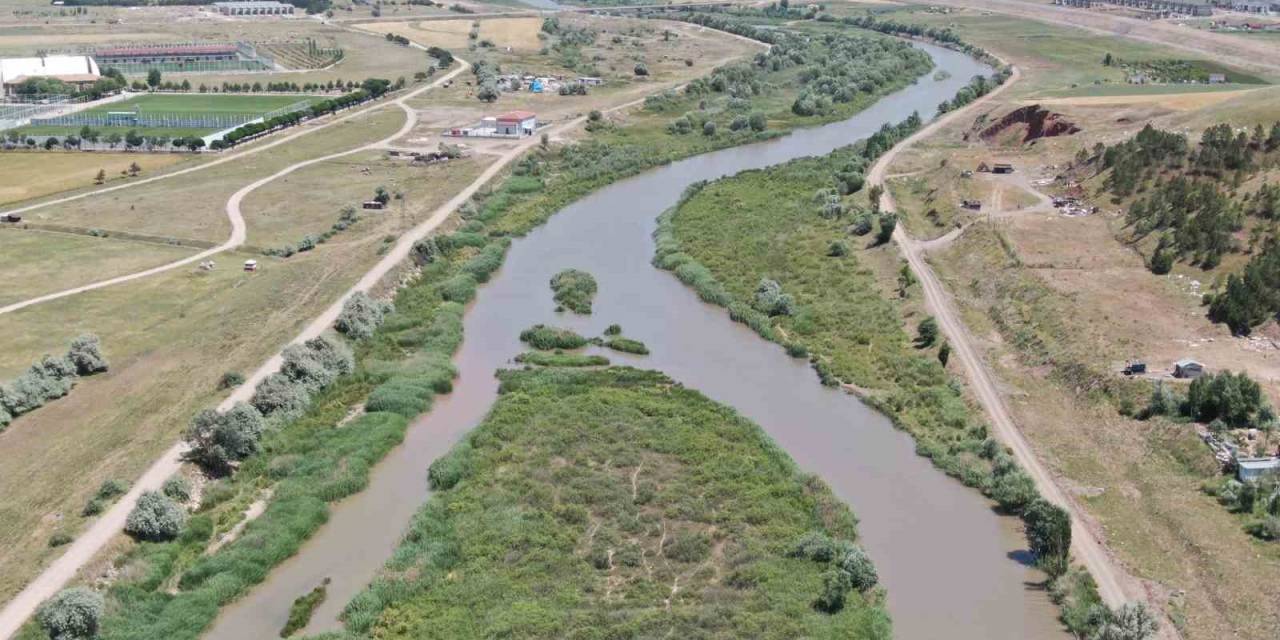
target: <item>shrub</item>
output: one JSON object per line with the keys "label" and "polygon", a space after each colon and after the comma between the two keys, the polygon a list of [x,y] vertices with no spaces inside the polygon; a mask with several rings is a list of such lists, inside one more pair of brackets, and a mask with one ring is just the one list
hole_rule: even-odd
{"label": "shrub", "polygon": [[864,236],[871,232],[874,226],[872,216],[865,212],[855,217],[853,223],[850,228],[850,232],[858,236]]}
{"label": "shrub", "polygon": [[877,244],[882,245],[888,243],[891,239],[897,224],[897,218],[896,214],[887,213],[880,215],[880,224],[876,238]]}
{"label": "shrub", "polygon": [[387,315],[394,310],[392,303],[375,299],[363,291],[352,294],[345,302],[342,309],[335,323],[335,329],[353,339],[358,340],[370,337]]}
{"label": "shrub", "polygon": [[463,304],[470,302],[474,298],[477,287],[477,282],[475,278],[468,274],[458,274],[443,282],[440,286],[441,297],[446,301],[462,303]]}
{"label": "shrub", "polygon": [[95,495],[95,498],[104,501],[110,501],[126,493],[129,488],[129,484],[125,481],[114,479],[108,479],[101,484]]}
{"label": "shrub", "polygon": [[1116,609],[1102,609],[1096,617],[1101,619],[1093,633],[1089,635],[1090,640],[1146,640],[1153,637],[1158,629],[1157,621],[1141,602],[1127,603]]}
{"label": "shrub", "polygon": [[224,414],[210,409],[199,412],[192,420],[185,437],[191,448],[186,455],[188,459],[215,473],[227,473],[233,468],[234,464],[257,452],[264,429],[263,416],[257,408],[244,403],[237,403]]}
{"label": "shrub", "polygon": [[832,241],[829,246],[826,255],[829,257],[843,257],[848,255],[849,251],[848,247],[844,242],[838,241]]}
{"label": "shrub", "polygon": [[50,548],[54,548],[68,544],[75,539],[69,534],[65,532],[56,532],[48,539],[48,545]]}
{"label": "shrub", "polygon": [[178,537],[186,520],[186,512],[173,500],[158,492],[145,492],[139,499],[137,504],[127,518],[124,531],[139,540],[154,541],[166,541]]}
{"label": "shrub", "polygon": [[638,340],[614,336],[604,342],[604,346],[617,351],[641,355],[647,355],[649,351],[644,343]]}
{"label": "shrub", "polygon": [[790,315],[794,312],[794,300],[790,295],[782,292],[781,285],[774,280],[762,279],[756,289],[753,307],[757,310],[769,316]]}
{"label": "shrub", "polygon": [[105,508],[104,502],[96,498],[91,498],[86,504],[82,510],[81,515],[84,517],[90,517],[100,514]]}
{"label": "shrub", "polygon": [[616,336],[622,334],[622,327],[618,324],[615,323],[608,326],[604,331],[604,335],[609,336]]}
{"label": "shrub", "polygon": [[840,570],[849,576],[851,586],[861,592],[874,587],[878,581],[878,574],[871,560],[862,548],[846,541],[842,541],[843,545],[839,555],[836,559],[835,564]]}
{"label": "shrub", "polygon": [[305,409],[309,405],[310,399],[306,389],[279,371],[268,376],[259,383],[249,403],[266,417],[278,413],[285,415],[295,415]]}
{"label": "shrub", "polygon": [[1032,478],[1019,468],[999,475],[995,479],[990,492],[991,497],[1005,510],[1014,513],[1020,513],[1034,500],[1039,497]]}
{"label": "shrub", "polygon": [[635,76],[649,76],[649,71],[644,63],[637,63],[633,69]]}
{"label": "shrub", "polygon": [[102,354],[99,338],[92,334],[83,334],[73,340],[68,351],[67,357],[75,368],[78,375],[85,376],[108,370],[108,362]]}
{"label": "shrub", "polygon": [[354,367],[354,356],[346,345],[322,336],[285,348],[280,372],[293,382],[305,389],[308,394],[313,394],[329,385],[340,376],[350,373]]}
{"label": "shrub", "polygon": [[88,640],[96,637],[98,633],[99,623],[104,611],[104,598],[96,592],[86,587],[72,587],[63,590],[40,606],[35,616],[39,624],[52,640]]}
{"label": "shrub", "polygon": [[191,484],[184,476],[176,475],[166,480],[161,489],[161,493],[167,497],[179,503],[185,503],[191,500]]}
{"label": "shrub", "polygon": [[221,390],[229,389],[240,385],[244,383],[245,379],[241,373],[232,371],[228,371],[223,374],[220,379],[218,385],[218,389]]}
{"label": "shrub", "polygon": [[920,323],[917,329],[917,336],[916,341],[917,345],[924,348],[931,347],[937,340],[939,333],[938,323],[934,317],[929,316]]}
{"label": "shrub", "polygon": [[585,338],[571,330],[558,328],[539,324],[521,332],[519,339],[536,349],[543,350],[566,349],[576,349],[585,346],[588,342]]}
{"label": "shrub", "polygon": [[550,282],[554,300],[559,305],[576,313],[585,314],[591,313],[593,299],[597,291],[597,282],[590,273],[575,269],[565,269],[554,275]]}

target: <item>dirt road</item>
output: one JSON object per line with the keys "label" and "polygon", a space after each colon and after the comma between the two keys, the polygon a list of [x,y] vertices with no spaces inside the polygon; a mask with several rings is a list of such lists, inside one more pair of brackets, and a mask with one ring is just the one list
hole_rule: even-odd
{"label": "dirt road", "polygon": [[[1072,514],[1073,554],[1095,579],[1102,598],[1111,606],[1146,598],[1145,591],[1137,580],[1128,575],[1084,524],[1083,511],[1065,493],[1039,459],[1013,420],[986,366],[976,349],[948,293],[926,260],[921,243],[910,236],[900,223],[894,233],[894,239],[923,288],[926,305],[936,318],[966,373],[972,392],[984,409],[999,440],[1010,448],[1019,463],[1035,481],[1037,488],[1046,499],[1067,509]],[[882,156],[868,173],[868,184],[882,184],[887,170],[900,152],[959,118],[964,117],[976,107],[1004,91],[1020,79],[1021,72],[1015,67],[1009,80],[995,91],[965,108],[951,112],[926,126]],[[892,212],[896,206],[887,190],[881,198],[881,208]]]}
{"label": "dirt road", "polygon": [[405,102],[453,78],[468,68],[468,64],[459,58],[459,67],[430,83],[391,101],[377,104],[314,126],[306,126],[300,131],[237,153],[232,153],[200,165],[135,181],[13,209],[2,212],[17,214],[186,175],[245,158],[340,123],[392,105],[405,109],[409,116],[404,126],[396,133],[385,139],[345,151],[295,164],[277,173],[250,184],[233,195],[227,204],[226,213],[233,229],[229,238],[221,244],[178,260],[148,269],[35,297],[0,307],[0,315],[38,304],[151,276],[204,260],[217,254],[237,248],[246,241],[246,225],[239,209],[241,200],[254,190],[300,168],[335,158],[378,148],[408,133],[416,123],[416,114],[405,106]]}

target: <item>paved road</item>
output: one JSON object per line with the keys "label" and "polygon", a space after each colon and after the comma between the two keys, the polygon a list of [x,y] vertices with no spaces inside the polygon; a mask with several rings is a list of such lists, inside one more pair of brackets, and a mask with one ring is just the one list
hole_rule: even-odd
{"label": "paved road", "polygon": [[[1085,525],[1081,508],[1070,500],[1037,456],[1013,420],[985,364],[981,358],[947,291],[925,259],[921,243],[910,235],[900,223],[894,233],[894,239],[923,288],[926,305],[934,315],[966,372],[970,387],[987,414],[997,437],[1010,448],[1019,463],[1035,481],[1037,488],[1046,499],[1067,509],[1072,515],[1073,555],[1094,577],[1104,601],[1113,606],[1147,598],[1141,585],[1124,571]],[[975,108],[1004,91],[1020,79],[1021,72],[1015,67],[1009,80],[992,93],[962,109],[951,112],[928,125],[883,155],[868,172],[868,183],[883,184],[884,175],[899,153],[959,118],[964,117]],[[881,208],[892,212],[896,206],[887,190],[881,198]]]}
{"label": "paved road", "polygon": [[241,200],[254,190],[282,176],[307,166],[342,156],[378,148],[408,132],[416,122],[416,114],[405,107],[405,102],[453,78],[468,68],[467,63],[459,58],[460,65],[456,69],[428,84],[391,101],[378,103],[341,117],[331,119],[318,125],[304,126],[302,130],[243,151],[224,155],[215,160],[184,169],[130,182],[9,210],[0,213],[23,213],[99,195],[187,175],[241,159],[292,141],[298,138],[394,104],[405,109],[410,116],[401,130],[386,139],[341,152],[295,164],[273,175],[255,182],[238,191],[228,202],[226,212],[232,228],[229,238],[221,244],[184,258],[152,268],[35,297],[0,307],[0,315],[38,304],[151,276],[206,259],[217,254],[237,248],[246,241],[246,226],[239,207]]}

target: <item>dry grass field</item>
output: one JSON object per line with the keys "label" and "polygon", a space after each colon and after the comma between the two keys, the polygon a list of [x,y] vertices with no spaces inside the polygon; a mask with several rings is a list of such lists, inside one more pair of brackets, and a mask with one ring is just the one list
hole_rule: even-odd
{"label": "dry grass field", "polygon": [[[304,159],[350,149],[392,134],[403,124],[405,117],[400,109],[387,108],[365,116],[334,125],[323,131],[307,135],[292,143],[249,156],[242,160],[207,169],[187,179],[157,182],[24,213],[24,220],[75,227],[129,232],[218,243],[226,240],[231,228],[225,212],[226,200],[241,187]],[[251,234],[249,243],[256,243]]]}
{"label": "dry grass field", "polygon": [[[443,203],[494,160],[489,154],[427,167],[410,167],[379,152],[362,153],[305,168],[248,196],[243,204],[250,245],[292,242],[324,230],[336,220],[342,204],[367,199],[379,184],[404,194],[385,213],[362,213],[362,220],[315,249],[283,260],[246,252],[221,255],[213,272],[186,267],[121,285],[26,308],[5,317],[6,326],[33,328],[0,335],[0,376],[14,375],[43,353],[61,351],[72,337],[87,330],[98,334],[112,366],[108,373],[83,380],[70,395],[17,419],[0,436],[0,599],[7,599],[57,551],[46,545],[54,532],[76,533],[86,520],[79,514],[90,493],[106,478],[132,479],[173,443],[194,412],[217,401],[216,382],[225,371],[250,371],[274,352],[306,322],[363,274],[387,246],[385,241]],[[220,241],[228,232],[223,207],[228,196],[244,185],[298,161],[351,148],[391,135],[404,123],[404,113],[390,108],[250,157],[177,180],[159,182],[28,213],[27,220]],[[637,98],[654,85],[638,82],[619,93],[600,92],[601,104]],[[413,104],[425,112],[451,108],[453,97],[432,92]],[[675,84],[707,70],[703,63],[687,68],[680,62],[663,80]],[[721,37],[713,50],[723,56],[750,51],[742,41]],[[237,265],[251,256],[263,263],[258,273],[245,273]],[[49,251],[50,240],[29,249],[38,256]],[[30,269],[57,269],[56,261],[33,264]],[[414,146],[434,148],[437,139]]]}
{"label": "dry grass field", "polygon": [[425,46],[438,46],[462,53],[473,41],[468,36],[474,24],[479,23],[478,40],[489,40],[500,50],[508,47],[517,52],[537,52],[544,44],[538,36],[542,22],[538,17],[503,18],[440,20],[401,22],[378,22],[354,25],[359,29],[375,34],[395,33]]}
{"label": "dry grass field", "polygon": [[[0,284],[0,306],[79,285],[91,281],[130,273],[176,260],[191,254],[194,249],[144,242],[33,230],[0,227],[0,254],[6,258],[6,276]],[[11,369],[0,373],[0,378],[6,378],[15,372]]]}
{"label": "dry grass field", "polygon": [[[491,156],[480,154],[439,165],[425,166],[412,164],[406,157],[389,157],[383,152],[370,151],[328,161],[308,167],[267,185],[252,193],[242,204],[248,228],[249,243],[255,246],[270,247],[296,242],[306,235],[317,235],[330,228],[345,205],[358,209],[362,220],[351,228],[336,235],[329,243],[350,242],[352,237],[374,234],[398,234],[418,223],[431,208],[423,206],[422,202],[433,202],[440,196],[440,184],[463,185],[470,183],[495,159]],[[387,209],[380,211],[360,211],[361,203],[372,198],[379,186],[401,196],[392,200]],[[309,194],[300,204],[295,194]]]}
{"label": "dry grass field", "polygon": [[160,170],[193,160],[192,156],[184,154],[94,153],[68,152],[64,153],[39,152],[0,152],[0,172],[5,178],[0,187],[0,205],[38,198],[52,194],[94,185],[94,179],[99,171],[105,171],[110,182],[121,179],[120,174],[136,162],[142,169],[139,175],[145,177]]}
{"label": "dry grass field", "polygon": [[[1216,476],[1215,463],[1190,426],[1129,420],[1072,367],[1076,362],[1102,371],[1117,370],[1127,358],[1142,358],[1156,371],[1166,371],[1174,359],[1191,356],[1218,368],[1244,369],[1262,381],[1273,402],[1280,397],[1280,353],[1257,349],[1207,321],[1192,280],[1214,277],[1180,263],[1167,278],[1151,275],[1140,256],[1117,239],[1123,223],[1119,208],[1104,197],[1091,201],[1102,209],[1095,215],[1069,217],[1054,209],[1035,208],[1000,216],[962,211],[956,201],[993,176],[958,177],[984,160],[1013,162],[1018,173],[1007,181],[1017,189],[1059,194],[1048,181],[1068,164],[1079,149],[1126,139],[1148,122],[1197,137],[1201,128],[1224,120],[1240,127],[1280,119],[1274,86],[1247,90],[1104,89],[1113,95],[1059,97],[1107,76],[1099,60],[1109,51],[1124,56],[1181,58],[1176,52],[963,9],[947,16],[914,11],[911,20],[954,23],[963,36],[1002,55],[1022,68],[1025,80],[968,118],[951,125],[900,159],[890,172],[911,174],[890,182],[914,235],[929,238],[966,226],[957,239],[930,252],[930,260],[956,298],[1019,423],[1039,453],[1090,514],[1112,551],[1140,577],[1186,639],[1271,639],[1280,624],[1280,601],[1262,596],[1280,579],[1280,546],[1251,539],[1242,529],[1241,521],[1200,490],[1201,481]],[[975,134],[1014,108],[1038,103],[1080,127],[1080,133],[1023,143],[1002,137],[988,144]]]}

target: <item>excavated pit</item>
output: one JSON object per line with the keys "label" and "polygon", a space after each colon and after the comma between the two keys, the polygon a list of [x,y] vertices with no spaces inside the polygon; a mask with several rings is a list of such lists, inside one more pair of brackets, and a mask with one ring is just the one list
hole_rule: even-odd
{"label": "excavated pit", "polygon": [[987,143],[1002,141],[1012,142],[1020,138],[1020,144],[1027,144],[1042,138],[1076,134],[1081,131],[1079,127],[1059,114],[1048,110],[1037,104],[1023,107],[1013,110],[985,129],[978,135]]}

